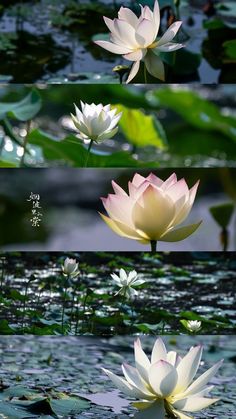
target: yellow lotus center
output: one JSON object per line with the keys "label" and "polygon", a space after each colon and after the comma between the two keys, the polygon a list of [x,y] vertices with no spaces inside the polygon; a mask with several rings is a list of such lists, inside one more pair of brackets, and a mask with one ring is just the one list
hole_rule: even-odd
{"label": "yellow lotus center", "polygon": [[155,42],[154,42],[147,47],[148,49],[152,49],[157,47],[158,43],[156,40]]}

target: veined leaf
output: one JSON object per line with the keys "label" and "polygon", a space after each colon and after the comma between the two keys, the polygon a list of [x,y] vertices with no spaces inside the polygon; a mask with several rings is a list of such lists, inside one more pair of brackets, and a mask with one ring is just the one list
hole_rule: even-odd
{"label": "veined leaf", "polygon": [[154,146],[162,149],[166,148],[167,141],[164,129],[158,119],[153,115],[146,115],[142,110],[138,109],[131,109],[119,104],[114,106],[119,111],[117,112],[122,112],[122,116],[120,120],[119,124],[126,139],[131,143],[139,147]]}
{"label": "veined leaf", "polygon": [[[29,136],[29,143],[39,146],[42,150],[45,160],[55,160],[61,161],[70,166],[75,167],[83,167],[87,153],[87,151],[75,136],[71,135],[60,141],[57,141],[50,136],[43,132],[38,130],[33,130]],[[149,167],[147,166],[157,167],[159,163],[155,162],[144,163],[135,159],[127,152],[122,151],[107,155],[96,154],[93,152],[91,153],[88,162],[88,167]]]}

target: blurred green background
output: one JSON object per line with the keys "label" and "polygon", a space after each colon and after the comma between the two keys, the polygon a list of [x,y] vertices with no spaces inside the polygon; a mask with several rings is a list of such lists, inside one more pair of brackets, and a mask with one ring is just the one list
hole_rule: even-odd
{"label": "blurred green background", "polygon": [[[183,87],[179,85],[169,85],[162,87],[155,85],[145,86],[97,85],[69,85],[39,86],[33,88],[22,85],[0,87],[0,167],[15,167],[24,166],[29,167],[62,166],[83,167],[86,153],[84,145],[77,137],[70,115],[74,110],[74,103],[80,106],[80,101],[117,105],[118,109],[123,112],[119,132],[112,140],[108,140],[98,146],[93,146],[93,153],[88,162],[89,167],[187,167],[191,166],[202,167],[220,167],[225,166],[236,167],[236,86],[232,85],[208,86],[190,85]],[[26,138],[28,142],[28,151],[22,164],[23,144]]]}

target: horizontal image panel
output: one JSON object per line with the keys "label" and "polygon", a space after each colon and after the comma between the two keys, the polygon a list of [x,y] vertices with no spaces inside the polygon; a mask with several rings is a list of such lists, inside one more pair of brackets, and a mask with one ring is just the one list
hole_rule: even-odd
{"label": "horizontal image panel", "polygon": [[168,84],[164,86],[148,85],[123,86],[119,85],[56,85],[51,86],[39,85],[32,87],[21,85],[0,86],[0,167],[122,167],[211,167],[236,166],[236,120],[235,116],[236,104],[236,88],[233,84],[216,86],[195,84],[185,86]]}
{"label": "horizontal image panel", "polygon": [[74,251],[151,251],[159,250],[178,251],[215,251],[236,250],[235,233],[235,180],[236,174],[235,169],[199,169],[195,168],[181,169],[138,170],[128,169],[76,169],[52,168],[50,169],[5,169],[0,171],[0,245],[3,250]]}
{"label": "horizontal image panel", "polygon": [[211,84],[235,82],[235,10],[233,1],[228,1],[223,5],[205,0],[191,2],[158,0],[141,0],[139,4],[130,0],[77,1],[65,0],[58,1],[48,0],[2,0],[0,8],[0,37],[1,41],[0,58],[0,81],[15,83],[71,83],[161,83],[165,81],[172,83],[198,82]]}
{"label": "horizontal image panel", "polygon": [[146,334],[234,334],[236,321],[235,299],[236,291],[236,274],[235,253],[201,252],[158,253],[154,255],[150,253],[107,253],[103,252],[91,253],[23,253],[0,253],[1,295],[0,334],[70,335],[93,334],[104,336],[145,333]]}
{"label": "horizontal image panel", "polygon": [[[153,336],[143,336],[138,339],[128,335],[126,336],[100,339],[96,337],[68,337],[64,338],[48,336],[44,337],[22,336],[4,336],[0,338],[1,384],[0,411],[2,416],[7,419],[16,418],[71,417],[78,419],[92,416],[97,419],[104,418],[142,418],[146,419],[157,418],[164,419],[166,413],[185,418],[193,417],[201,419],[211,417],[218,418],[223,417],[228,419],[235,417],[235,399],[234,395],[236,386],[235,371],[235,336],[175,336],[158,339]],[[135,345],[135,355],[133,349]]]}

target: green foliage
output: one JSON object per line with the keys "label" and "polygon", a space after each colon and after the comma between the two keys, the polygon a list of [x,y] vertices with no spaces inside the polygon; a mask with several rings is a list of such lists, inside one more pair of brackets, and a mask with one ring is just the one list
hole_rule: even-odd
{"label": "green foliage", "polygon": [[53,399],[50,401],[50,405],[54,413],[58,415],[58,416],[62,416],[67,417],[65,416],[77,414],[82,412],[89,408],[90,404],[87,400],[77,397],[63,397],[62,399],[58,400]]}
{"label": "green foliage", "polygon": [[185,48],[183,48],[172,54],[165,52],[160,53],[160,56],[164,62],[172,67],[172,71],[177,75],[187,75],[192,74],[196,72],[201,63],[201,54],[191,52]]}
{"label": "green foliage", "polygon": [[119,104],[114,106],[118,109],[118,112],[122,112],[122,116],[119,124],[121,128],[126,139],[132,144],[139,147],[154,146],[163,150],[166,146],[166,141],[167,143],[165,132],[161,124],[157,118],[153,115],[146,115],[142,110],[134,109],[130,109],[124,106]]}
{"label": "green foliage", "polygon": [[[87,150],[82,146],[80,142],[75,136],[71,135],[60,141],[57,140],[45,133],[39,130],[33,130],[28,138],[29,143],[41,147],[44,156],[46,160],[62,161],[68,165],[74,167],[83,167],[87,153]],[[121,151],[122,152],[117,152],[110,155],[105,155],[95,154],[93,151],[90,155],[88,163],[88,167],[148,167],[149,163],[144,163],[134,159],[129,153]],[[156,168],[157,163],[150,163]]]}
{"label": "green foliage", "polygon": [[0,320],[0,336],[1,334],[4,335],[9,335],[14,333],[14,331],[9,325],[7,320]]}
{"label": "green foliage", "polygon": [[0,33],[0,51],[14,51],[16,47],[13,41],[16,39],[16,35],[14,34]]}
{"label": "green foliage", "polygon": [[25,98],[17,102],[11,103],[0,103],[0,120],[8,116],[23,122],[33,119],[37,115],[41,108],[42,104],[41,98],[37,90],[33,89]]}
{"label": "green foliage", "polygon": [[188,320],[182,319],[181,318],[180,322],[184,327],[186,330],[189,330],[188,325]]}
{"label": "green foliage", "polygon": [[233,63],[231,62],[235,63],[236,61],[236,40],[230,40],[225,42],[224,42],[223,46],[225,55],[224,62],[228,62]]}
{"label": "green foliage", "polygon": [[226,116],[212,103],[200,97],[197,93],[186,90],[178,89],[180,90],[173,90],[169,88],[161,88],[163,89],[156,90],[154,94],[159,101],[159,105],[172,109],[191,125],[198,128],[209,131],[219,131],[233,140],[236,141],[236,118],[232,116]]}
{"label": "green foliage", "polygon": [[227,228],[229,224],[234,211],[234,204],[230,202],[231,203],[225,203],[218,205],[217,205],[210,207],[210,212],[212,216],[218,225],[223,228]]}
{"label": "green foliage", "polygon": [[17,165],[13,163],[2,160],[0,160],[0,167],[3,168],[12,168],[17,167]]}

